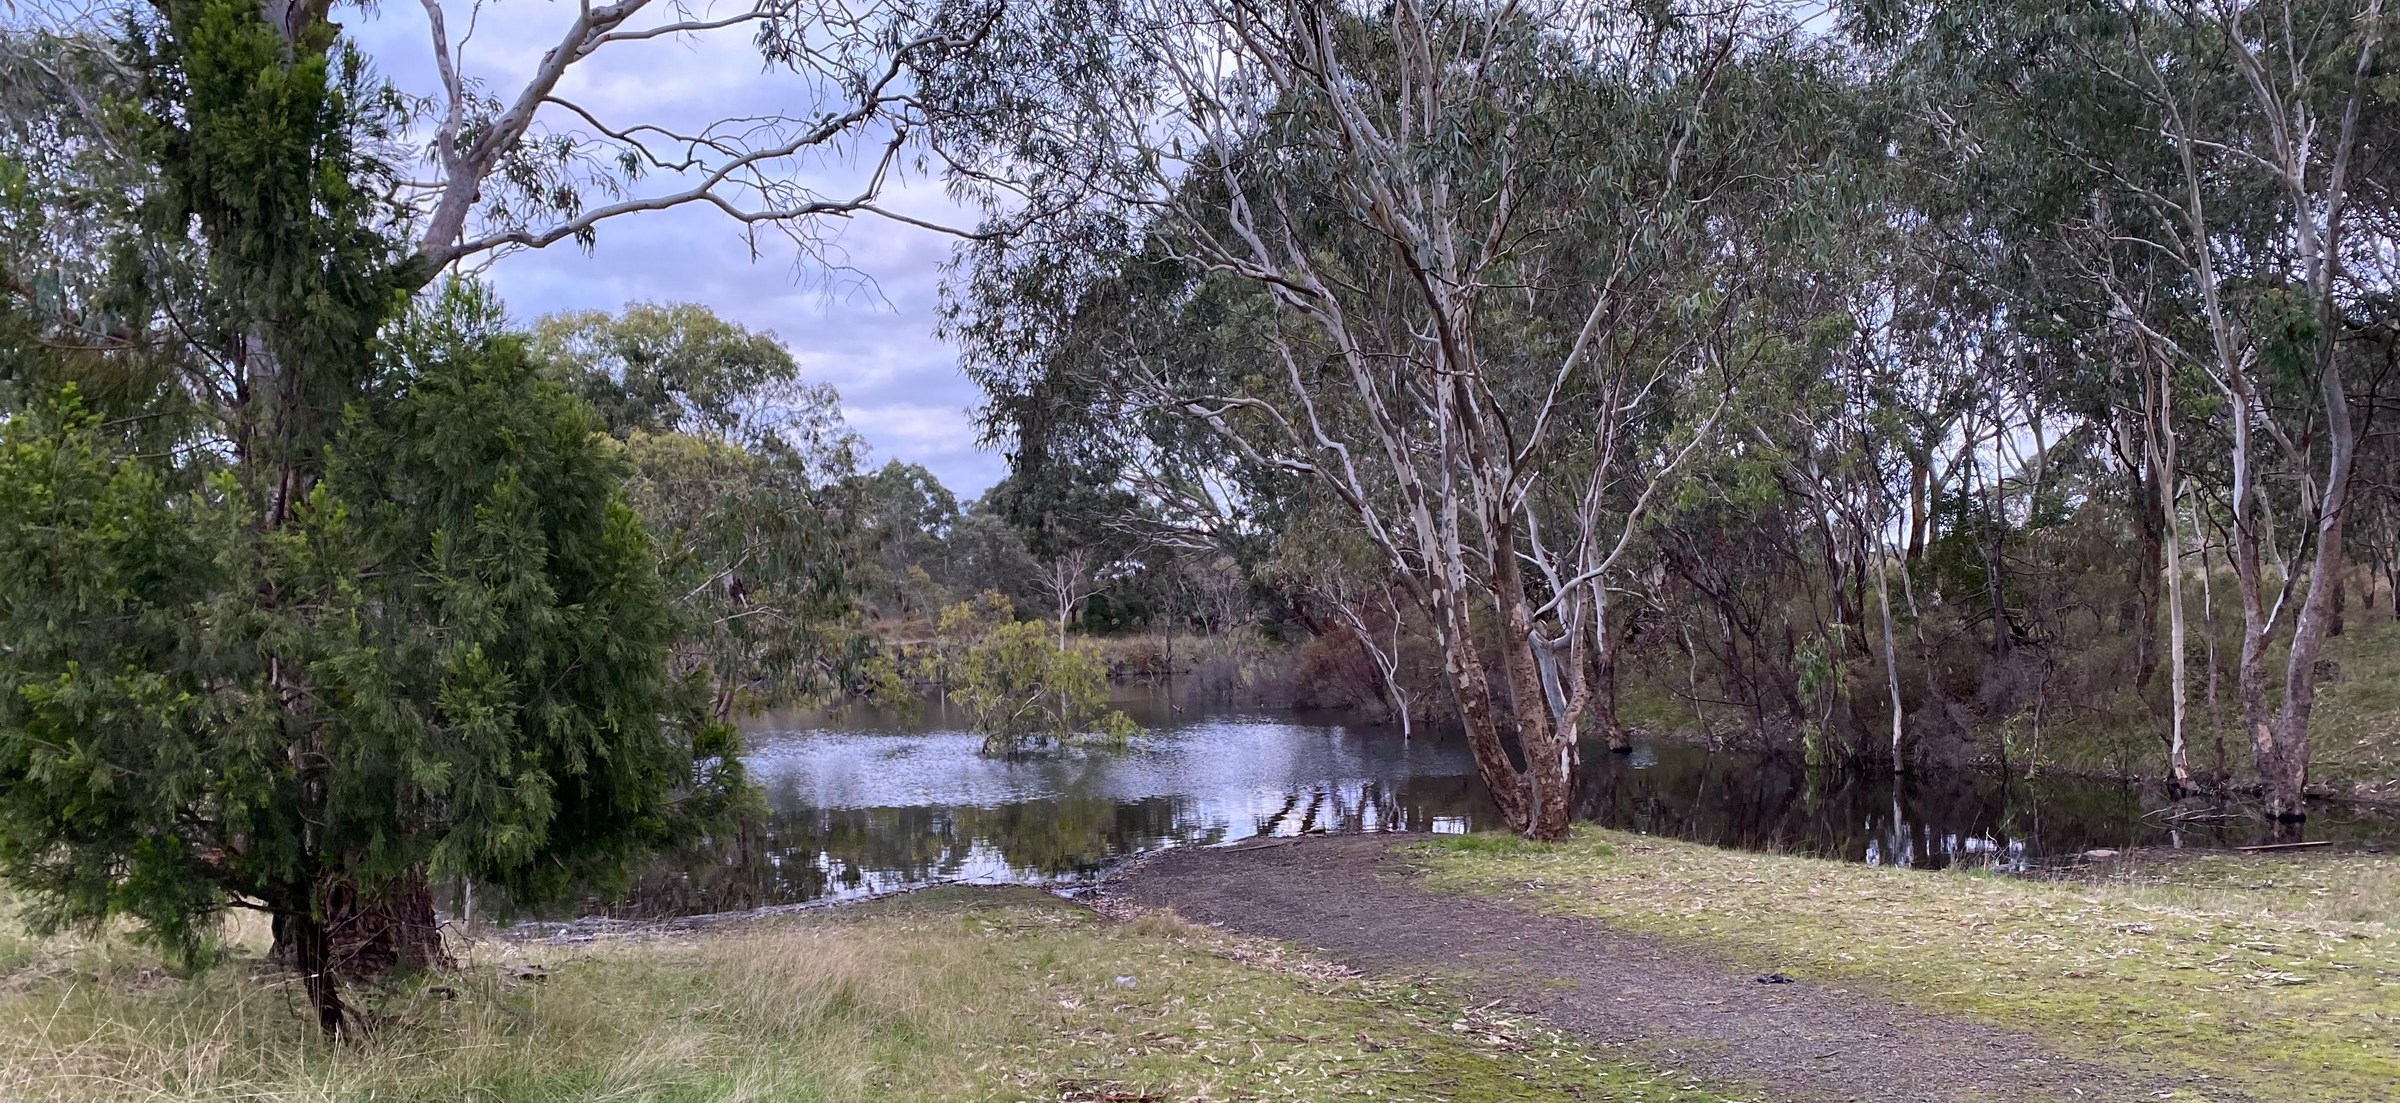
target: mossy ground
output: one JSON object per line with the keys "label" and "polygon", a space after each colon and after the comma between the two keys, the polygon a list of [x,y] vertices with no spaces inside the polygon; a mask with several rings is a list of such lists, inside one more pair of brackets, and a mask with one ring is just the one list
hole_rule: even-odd
{"label": "mossy ground", "polygon": [[1503,898],[1711,949],[1736,965],[1875,992],[1928,1009],[1958,1013],[2034,1033],[2072,1054],[2185,1078],[2202,1075],[2260,1099],[2344,1103],[2392,1097],[2400,1068],[2400,856],[2314,854],[2255,857],[2135,857],[2100,865],[2076,880],[2036,881],[1962,872],[1929,873],[1724,850],[1598,830],[1582,830],[1565,845],[1500,847],[1447,839],[1416,847],[1431,888]]}
{"label": "mossy ground", "polygon": [[[422,1101],[1039,1100],[1348,1100],[1353,1099],[1705,1101],[1734,1098],[1678,1076],[1621,1063],[1526,1025],[1470,1009],[1436,989],[1371,983],[1306,961],[1272,944],[1237,940],[1155,916],[1119,924],[1030,891],[948,891],[813,918],[763,922],[695,937],[560,945],[483,942],[459,973],[425,977],[372,1000],[384,1025],[363,1045],[332,1047],[311,1035],[291,980],[238,960],[186,980],[168,975],[150,954],[117,938],[34,940],[0,922],[0,1094],[13,1102],[237,1099]],[[538,981],[511,974],[530,962],[547,971]]]}

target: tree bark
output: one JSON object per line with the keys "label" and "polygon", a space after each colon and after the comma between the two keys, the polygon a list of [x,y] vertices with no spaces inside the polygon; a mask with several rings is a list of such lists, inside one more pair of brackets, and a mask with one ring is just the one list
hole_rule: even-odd
{"label": "tree bark", "polygon": [[[376,891],[368,893],[349,880],[328,876],[319,880],[315,934],[323,940],[323,969],[343,981],[356,982],[377,980],[404,971],[445,968],[455,965],[444,947],[434,909],[432,887],[422,869]],[[291,923],[279,923],[269,958],[304,972],[302,947],[298,941],[305,929]]]}
{"label": "tree bark", "polygon": [[2317,540],[2308,585],[2294,630],[2285,673],[2285,696],[2274,736],[2278,745],[2272,772],[2266,772],[2269,814],[2283,823],[2305,819],[2305,792],[2309,760],[2309,725],[2317,684],[2317,662],[2334,616],[2334,593],[2339,589],[2344,521],[2350,498],[2350,474],[2357,443],[2339,367],[2328,366],[2320,383],[2327,417],[2328,474],[2317,526]]}
{"label": "tree bark", "polygon": [[1600,599],[1594,611],[1597,621],[1590,695],[1591,699],[1587,712],[1612,753],[1629,753],[1632,749],[1629,731],[1617,716],[1617,691],[1621,649],[1624,643],[1612,635],[1609,627],[1610,615],[1604,587],[1600,587]]}
{"label": "tree bark", "polygon": [[322,1033],[330,1040],[345,1037],[348,1032],[347,1010],[340,993],[339,980],[333,971],[326,928],[313,914],[299,910],[277,916],[279,936],[286,935],[290,938],[295,969],[301,974],[306,993]]}
{"label": "tree bark", "polygon": [[2163,584],[2169,621],[2170,714],[2167,735],[2170,777],[2178,792],[2192,789],[2187,750],[2186,622],[2182,596],[2177,441],[2174,425],[2171,361],[2161,359],[2156,372],[2144,372],[2145,465],[2148,469],[2146,498],[2157,508],[2158,558],[2153,563]]}
{"label": "tree bark", "polygon": [[1504,822],[1513,831],[1520,831],[1530,822],[1524,780],[1508,756],[1499,733],[1488,675],[1475,651],[1473,622],[1456,590],[1437,584],[1430,589],[1430,616],[1443,662],[1443,681],[1450,694],[1480,776]]}
{"label": "tree bark", "polygon": [[1878,548],[1874,569],[1874,576],[1881,612],[1882,642],[1889,691],[1891,712],[1890,760],[1892,769],[1897,773],[1906,771],[1904,747],[1905,716],[1896,661],[1896,650],[1885,565]]}
{"label": "tree bark", "polygon": [[1578,686],[1554,724],[1547,708],[1536,705],[1546,694],[1529,648],[1538,647],[1536,627],[1524,597],[1513,527],[1505,520],[1493,525],[1492,588],[1502,608],[1509,639],[1501,651],[1503,668],[1516,699],[1515,719],[1529,788],[1528,817],[1520,832],[1531,838],[1554,841],[1565,838],[1571,817],[1575,783],[1580,773],[1579,749],[1574,738],[1577,712],[1585,705],[1581,669],[1569,669]]}

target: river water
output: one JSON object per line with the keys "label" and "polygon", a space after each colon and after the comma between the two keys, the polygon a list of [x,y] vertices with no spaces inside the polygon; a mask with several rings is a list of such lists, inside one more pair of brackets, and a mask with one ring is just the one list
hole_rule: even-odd
{"label": "river water", "polygon": [[[1257,836],[1397,830],[1463,833],[1500,827],[1462,741],[1342,722],[1341,717],[1174,704],[1145,692],[1119,702],[1146,730],[1125,750],[1074,750],[1010,760],[979,755],[979,740],[936,700],[915,716],[760,717],[747,737],[746,765],[770,805],[766,821],[739,837],[702,843],[655,866],[629,894],[584,902],[585,911],[635,917],[704,913],[846,898],[937,882],[1070,884],[1090,880],[1129,858],[1161,847],[1224,844]],[[1981,772],[1922,773],[1904,779],[1809,770],[1786,759],[1659,743],[1620,756],[1589,746],[1581,815],[1606,826],[1720,845],[1926,869],[1963,865],[2020,872],[2101,847],[2242,845],[2263,839],[2264,825],[2239,808],[2211,810],[2207,819],[2170,820],[2164,795],[2124,784],[2069,778],[2008,782]],[[2336,807],[2312,815],[2308,837],[2400,845],[2400,817]]]}

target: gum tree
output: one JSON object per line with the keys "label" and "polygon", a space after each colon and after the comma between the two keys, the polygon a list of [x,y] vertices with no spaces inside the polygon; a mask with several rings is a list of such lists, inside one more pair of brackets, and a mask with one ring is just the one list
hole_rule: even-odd
{"label": "gum tree", "polygon": [[953,327],[1002,417],[1036,396],[1088,398],[1155,448],[1205,457],[1252,480],[1304,479],[1327,495],[1428,628],[1483,779],[1512,829],[1545,839],[1565,833],[1579,773],[1578,740],[1596,710],[1613,727],[1591,676],[1616,647],[1610,587],[1624,585],[1646,517],[1722,411],[1727,379],[1773,347],[1749,310],[1749,273],[1767,266],[1793,192],[1766,185],[1810,157],[1781,143],[1820,131],[1768,125],[1821,102],[1793,29],[1768,12],[1605,4],[1395,6],[1370,13],[1338,5],[1161,0],[1096,11],[1061,5],[1051,26],[1010,25],[995,35],[1045,42],[1066,75],[1033,86],[1021,124],[978,134],[995,173],[1077,194],[1087,215],[1042,237],[971,248]]}

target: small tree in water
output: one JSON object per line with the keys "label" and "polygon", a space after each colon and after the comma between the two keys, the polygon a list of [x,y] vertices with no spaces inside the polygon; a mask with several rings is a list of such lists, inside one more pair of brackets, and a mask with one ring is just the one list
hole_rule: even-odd
{"label": "small tree in water", "polygon": [[939,619],[938,678],[946,687],[950,701],[966,710],[988,753],[1005,754],[1054,745],[1086,743],[1122,745],[1137,729],[1128,716],[1107,706],[1107,669],[1094,650],[1081,642],[1060,646],[1043,624],[1016,620],[1009,600],[989,591],[979,599],[946,607]]}

